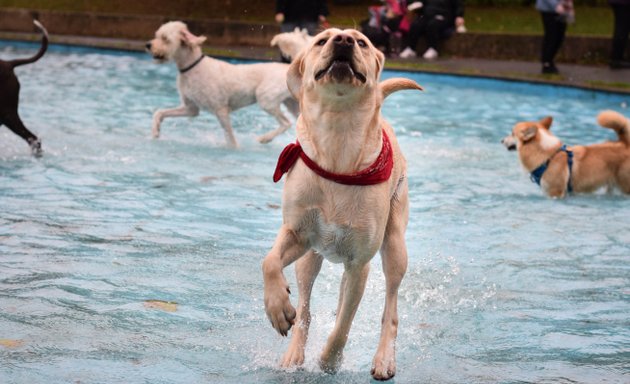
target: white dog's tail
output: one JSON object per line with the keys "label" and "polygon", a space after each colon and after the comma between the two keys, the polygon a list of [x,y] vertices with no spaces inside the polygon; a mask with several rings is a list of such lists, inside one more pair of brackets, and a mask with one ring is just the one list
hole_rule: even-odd
{"label": "white dog's tail", "polygon": [[611,110],[607,110],[600,113],[597,118],[598,123],[603,127],[609,128],[615,130],[618,136],[620,141],[624,143],[628,146],[630,146],[630,123],[628,119],[624,116],[617,112]]}
{"label": "white dog's tail", "polygon": [[410,79],[404,78],[391,78],[380,82],[379,86],[381,90],[383,99],[395,92],[401,90],[418,90],[423,91],[423,88],[414,81]]}

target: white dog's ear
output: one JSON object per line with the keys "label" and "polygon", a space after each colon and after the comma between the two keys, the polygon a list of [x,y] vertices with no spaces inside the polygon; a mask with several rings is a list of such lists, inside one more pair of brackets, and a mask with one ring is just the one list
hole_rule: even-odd
{"label": "white dog's ear", "polygon": [[182,43],[189,46],[199,46],[203,44],[206,40],[207,38],[204,36],[196,36],[186,29],[185,29],[181,31],[181,35]]}
{"label": "white dog's ear", "polygon": [[270,43],[270,46],[273,47],[277,46],[280,38],[280,35],[278,34],[273,37]]}
{"label": "white dog's ear", "polygon": [[534,125],[531,125],[520,131],[518,133],[518,137],[524,142],[526,142],[532,139],[536,136],[538,128]]}
{"label": "white dog's ear", "polygon": [[546,116],[539,121],[540,123],[545,129],[550,130],[553,120],[551,116]]}
{"label": "white dog's ear", "polygon": [[300,53],[290,64],[287,72],[287,85],[289,90],[294,97],[299,100],[301,91],[303,77],[304,71],[304,53]]}

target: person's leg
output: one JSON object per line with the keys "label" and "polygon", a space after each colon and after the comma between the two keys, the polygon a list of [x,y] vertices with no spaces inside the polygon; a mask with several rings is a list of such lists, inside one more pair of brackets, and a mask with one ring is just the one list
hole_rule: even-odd
{"label": "person's leg", "polygon": [[438,56],[438,46],[443,35],[445,30],[448,28],[448,23],[446,20],[435,18],[427,22],[426,35],[425,33],[428,48],[423,55],[423,58],[430,60],[436,59]]}
{"label": "person's leg", "polygon": [[417,48],[418,42],[421,36],[425,33],[426,29],[426,22],[424,17],[417,18],[411,23],[409,31],[406,36],[405,43],[405,50],[409,49],[415,52]]}
{"label": "person's leg", "polygon": [[614,29],[612,41],[611,60],[611,66],[615,67],[623,61],[628,39],[630,32],[630,5],[625,5],[616,4],[611,5],[614,16]]}
{"label": "person's leg", "polygon": [[558,72],[553,62],[554,56],[555,56],[554,47],[556,39],[555,34],[556,34],[557,14],[550,12],[540,12],[542,18],[544,33],[542,41],[541,55],[542,71],[544,73],[556,73]]}
{"label": "person's leg", "polygon": [[428,48],[432,48],[438,51],[438,46],[444,30],[448,28],[448,24],[446,20],[434,19],[427,22],[426,33],[426,37]]}
{"label": "person's leg", "polygon": [[293,32],[296,27],[300,27],[299,26],[297,23],[293,22],[285,22],[280,25],[281,32]]}
{"label": "person's leg", "polygon": [[555,60],[555,58],[561,47],[565,38],[566,33],[567,25],[566,23],[556,18],[554,25],[553,38],[551,49],[551,62],[553,63]]}
{"label": "person's leg", "polygon": [[312,22],[307,21],[300,23],[300,28],[303,29],[307,29],[309,35],[313,36],[317,34],[319,31],[319,26],[318,22]]}

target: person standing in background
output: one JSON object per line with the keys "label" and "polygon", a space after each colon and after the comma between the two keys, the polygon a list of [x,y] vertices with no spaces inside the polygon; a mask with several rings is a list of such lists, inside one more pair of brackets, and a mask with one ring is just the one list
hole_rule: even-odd
{"label": "person standing in background", "polygon": [[575,17],[572,0],[536,0],[536,9],[541,13],[544,31],[541,56],[542,68],[542,74],[556,74],[560,72],[555,65],[554,59],[560,48],[564,40],[568,23],[574,23]]}
{"label": "person standing in background", "polygon": [[319,24],[327,26],[327,17],[329,13],[325,0],[276,0],[276,12],[275,19],[277,23],[281,24],[281,32],[290,32],[294,31],[296,27],[300,29],[307,29],[309,35],[314,35],[317,33]]}
{"label": "person standing in background", "polygon": [[609,0],[609,3],[612,8],[614,15],[614,26],[610,64],[610,69],[630,69],[630,61],[624,60],[624,55],[630,33],[630,0]]}

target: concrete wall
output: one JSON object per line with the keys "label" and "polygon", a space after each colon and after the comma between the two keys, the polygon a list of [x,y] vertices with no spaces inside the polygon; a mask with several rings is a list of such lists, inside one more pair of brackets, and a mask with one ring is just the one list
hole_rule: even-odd
{"label": "concrete wall", "polygon": [[[34,32],[33,17],[38,18],[48,29],[51,34],[147,40],[151,38],[158,27],[170,19],[160,16],[114,15],[47,11],[35,12],[26,10],[0,9],[0,30],[6,32]],[[540,55],[541,37],[530,35],[513,35],[478,33],[455,34],[442,45],[441,54],[454,56],[493,59],[510,60],[538,61]],[[208,45],[226,45],[268,47],[271,39],[280,30],[276,24],[251,24],[243,22],[218,20],[197,20],[184,20],[193,33],[206,35]],[[569,36],[565,41],[558,57],[559,62],[591,64],[606,63],[609,57],[610,39],[594,37],[575,37]]]}

